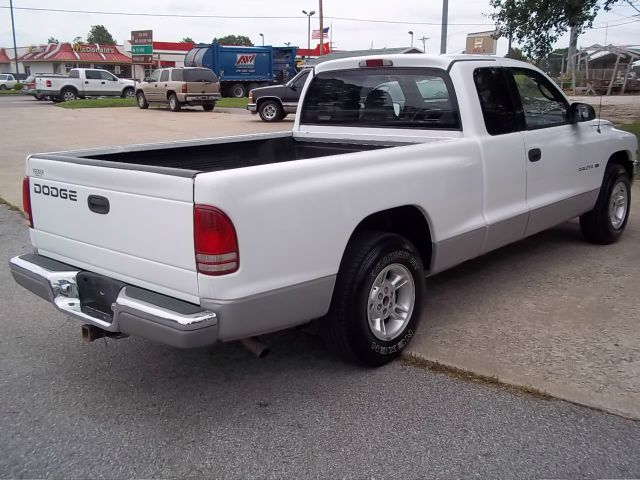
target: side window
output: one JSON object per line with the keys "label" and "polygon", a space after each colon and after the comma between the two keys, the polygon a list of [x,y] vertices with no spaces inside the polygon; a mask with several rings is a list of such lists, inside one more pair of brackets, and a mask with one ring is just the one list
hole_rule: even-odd
{"label": "side window", "polygon": [[104,71],[100,71],[102,72],[99,72],[102,80],[112,81],[116,81],[117,79],[116,77],[108,72]]}
{"label": "side window", "polygon": [[79,78],[79,71],[77,70],[71,70],[69,73],[69,78]]}
{"label": "side window", "polygon": [[95,70],[85,70],[85,75],[86,79],[93,80],[100,80],[101,78],[100,72]]}
{"label": "side window", "polygon": [[510,94],[509,87],[505,73],[502,68],[490,67],[485,68],[479,68],[475,70],[473,76],[480,103],[487,132],[491,135],[498,135],[510,133],[518,131],[518,125],[513,100]]}
{"label": "side window", "polygon": [[161,70],[155,70],[151,75],[149,81],[151,82],[155,82],[159,81]]}
{"label": "side window", "polygon": [[542,75],[535,71],[523,68],[509,68],[516,83],[523,109],[526,126],[528,130],[551,127],[569,123],[568,118],[568,106],[564,98],[556,87]]}
{"label": "side window", "polygon": [[181,69],[173,69],[171,73],[171,80],[174,81],[183,81],[184,76],[183,74],[183,70]]}
{"label": "side window", "polygon": [[308,76],[308,72],[299,76],[294,83],[295,86],[300,89],[303,87],[306,81]]}
{"label": "side window", "polygon": [[160,77],[160,81],[163,82],[168,81],[169,79],[169,70],[163,70],[161,75]]}

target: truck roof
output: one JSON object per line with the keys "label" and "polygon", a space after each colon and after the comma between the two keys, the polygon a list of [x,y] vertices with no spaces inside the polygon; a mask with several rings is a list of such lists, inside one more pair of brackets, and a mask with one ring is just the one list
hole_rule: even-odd
{"label": "truck roof", "polygon": [[442,55],[426,54],[379,54],[375,55],[352,57],[327,61],[319,64],[315,68],[317,73],[325,71],[359,68],[360,61],[371,59],[391,60],[394,67],[429,67],[447,70],[454,63],[460,61],[498,62],[502,65],[507,64],[511,66],[526,66],[531,67],[531,65],[523,62],[502,57],[487,55],[457,54],[446,54]]}

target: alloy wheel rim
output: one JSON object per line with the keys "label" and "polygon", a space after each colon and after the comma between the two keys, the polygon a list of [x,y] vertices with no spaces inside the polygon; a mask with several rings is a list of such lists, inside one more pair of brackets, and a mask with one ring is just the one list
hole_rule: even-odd
{"label": "alloy wheel rim", "polygon": [[266,118],[271,119],[275,118],[277,112],[275,106],[274,106],[270,104],[264,108],[264,114]]}
{"label": "alloy wheel rim", "polygon": [[402,264],[394,263],[386,267],[378,274],[371,287],[368,298],[367,313],[369,327],[373,335],[381,341],[391,341],[401,335],[412,316],[416,298],[415,283],[410,271]]}
{"label": "alloy wheel rim", "polygon": [[144,106],[144,97],[142,95],[138,95],[138,105],[140,106]]}
{"label": "alloy wheel rim", "polygon": [[612,190],[609,202],[609,214],[611,225],[616,231],[623,226],[626,216],[628,207],[628,190],[626,185],[624,182],[618,181]]}
{"label": "alloy wheel rim", "polygon": [[75,99],[75,95],[71,92],[65,92],[64,96],[64,100],[67,101],[71,101]]}

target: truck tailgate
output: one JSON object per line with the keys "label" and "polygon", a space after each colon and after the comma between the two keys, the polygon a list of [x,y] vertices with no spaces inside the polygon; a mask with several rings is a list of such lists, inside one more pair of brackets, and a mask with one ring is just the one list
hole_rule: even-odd
{"label": "truck tailgate", "polygon": [[27,165],[34,228],[31,232],[32,242],[40,254],[86,270],[104,275],[138,286],[194,303],[199,303],[193,239],[193,179],[189,177],[102,166],[40,158],[36,155],[29,158]]}

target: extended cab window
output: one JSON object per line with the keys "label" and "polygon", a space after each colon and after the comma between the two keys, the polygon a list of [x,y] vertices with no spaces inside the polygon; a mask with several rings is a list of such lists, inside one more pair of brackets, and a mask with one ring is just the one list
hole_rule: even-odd
{"label": "extended cab window", "polygon": [[79,71],[77,70],[71,70],[69,73],[69,78],[79,78]]}
{"label": "extended cab window", "polygon": [[386,68],[382,67],[323,72],[314,77],[307,91],[301,115],[301,124],[402,128],[447,129],[460,129],[460,124],[457,106],[447,74],[443,70],[412,68]]}
{"label": "extended cab window", "polygon": [[569,123],[568,118],[568,104],[555,85],[542,75],[535,71],[523,68],[509,68],[514,78],[522,105],[527,130],[556,126]]}
{"label": "extended cab window", "polygon": [[476,69],[473,76],[480,103],[487,132],[491,135],[499,135],[519,131],[515,108],[505,73],[502,68],[490,67]]}
{"label": "extended cab window", "polygon": [[167,70],[163,70],[161,75],[160,80],[162,82],[168,81],[169,79],[169,71]]}

